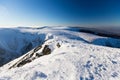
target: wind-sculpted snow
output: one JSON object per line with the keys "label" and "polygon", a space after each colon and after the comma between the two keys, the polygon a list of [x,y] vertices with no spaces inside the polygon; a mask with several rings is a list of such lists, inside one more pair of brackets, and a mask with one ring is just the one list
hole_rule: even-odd
{"label": "wind-sculpted snow", "polygon": [[[78,32],[74,31],[64,28],[50,28],[44,27],[46,28],[31,29],[27,29],[21,28],[19,31],[23,33],[38,34],[45,34],[45,38],[43,43],[37,46],[41,46],[42,47],[37,47],[32,50],[24,55],[12,61],[0,68],[0,80],[119,80],[120,78],[120,50],[117,48],[108,47],[102,46],[98,46],[99,44],[97,43],[105,44],[103,43],[110,40],[108,37],[103,37],[87,33]],[[18,63],[18,65],[21,61],[25,61],[28,60],[32,60],[28,63],[24,64],[21,66],[13,66],[14,65]],[[110,38],[111,41],[112,39],[111,43],[117,44],[116,41],[120,42],[119,41],[118,39],[114,39]],[[44,55],[43,51],[48,51],[46,50],[50,51],[50,54]],[[31,54],[31,53],[35,54],[31,56],[27,56],[27,57],[23,59],[24,56]],[[96,39],[106,39],[104,40],[106,41],[103,40],[103,42]],[[36,52],[35,53],[31,52],[33,51],[36,50]],[[42,55],[38,57],[36,54]],[[47,46],[47,47],[44,46],[48,45]],[[11,66],[13,67],[11,68],[10,68]]]}

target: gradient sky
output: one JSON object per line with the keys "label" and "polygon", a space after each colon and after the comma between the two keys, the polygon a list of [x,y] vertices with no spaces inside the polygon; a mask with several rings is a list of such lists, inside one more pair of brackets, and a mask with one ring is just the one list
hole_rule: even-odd
{"label": "gradient sky", "polygon": [[120,0],[0,0],[0,24],[1,28],[3,26],[40,26],[63,26],[70,25],[68,26],[79,25],[83,26],[86,25],[120,25]]}

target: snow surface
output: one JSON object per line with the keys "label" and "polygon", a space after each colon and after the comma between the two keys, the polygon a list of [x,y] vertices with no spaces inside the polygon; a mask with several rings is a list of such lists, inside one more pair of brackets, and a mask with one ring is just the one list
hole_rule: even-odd
{"label": "snow surface", "polygon": [[[18,33],[18,32],[23,33],[28,33],[24,38],[28,40],[33,40],[30,38],[36,39],[36,37],[45,41],[44,45],[49,45],[51,50],[52,50],[51,54],[40,57],[36,59],[31,62],[24,65],[25,66],[9,69],[7,69],[21,58],[18,58],[14,60],[0,68],[0,80],[120,80],[120,52],[119,48],[111,48],[113,47],[120,46],[118,43],[120,44],[119,39],[115,39],[106,37],[103,37],[87,33],[78,32],[74,30],[70,29],[66,27],[44,27],[42,28],[37,29],[31,28],[14,28],[14,30]],[[9,49],[14,51],[14,49],[10,49],[9,47],[6,47],[7,42],[11,41],[9,40],[5,42],[5,40],[9,39],[9,37],[5,37],[9,34],[6,35],[7,31],[2,34],[2,29],[0,29],[0,42],[1,46],[4,42],[3,48]],[[26,43],[23,43],[19,42],[20,37],[19,36],[17,44],[23,45]],[[60,43],[60,48],[56,47],[57,43]],[[12,33],[11,30],[8,30],[9,33]],[[13,36],[18,36],[18,34],[13,34],[15,35]],[[28,34],[32,34],[33,36],[29,37],[31,36]],[[109,47],[104,47],[108,45]],[[23,38],[22,35],[21,38]],[[109,41],[109,45],[108,44]]]}

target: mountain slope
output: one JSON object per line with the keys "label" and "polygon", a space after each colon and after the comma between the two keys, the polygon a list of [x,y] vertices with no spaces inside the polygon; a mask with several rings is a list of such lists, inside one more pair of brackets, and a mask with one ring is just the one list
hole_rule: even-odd
{"label": "mountain slope", "polygon": [[42,44],[42,42],[46,39],[44,38],[45,34],[40,34],[33,32],[34,33],[30,32],[32,33],[26,32],[22,32],[21,29],[13,29],[15,28],[11,29],[7,28],[6,30],[6,28],[2,28],[1,30],[0,28],[0,66],[1,66],[6,63],[10,61],[11,60],[15,59],[15,58],[20,56],[24,54],[32,49],[37,46],[41,44]]}
{"label": "mountain slope", "polygon": [[[39,45],[41,48],[36,47],[32,50],[19,58],[16,59],[7,64],[0,68],[0,80],[119,80],[120,78],[120,53],[119,49],[115,48],[106,47],[102,46],[93,45],[92,42],[97,39],[105,39],[108,41],[109,38],[105,37],[103,37],[87,33],[83,33],[74,31],[68,30],[65,28],[50,28],[45,27],[47,28],[37,29],[21,29],[21,32],[26,32],[31,33],[35,32],[39,34],[45,34],[45,39],[42,44]],[[16,66],[20,63],[20,61],[25,61],[27,60],[31,60],[31,61],[21,66]],[[48,54],[43,54],[43,50],[49,52],[46,50],[49,49],[50,53]],[[113,43],[114,45],[114,41],[119,41],[119,39],[111,39],[114,40],[110,43]],[[27,55],[28,54],[30,54],[34,53],[35,55],[25,57]],[[101,42],[100,42],[96,42],[98,43],[105,44]],[[47,49],[45,47],[46,45],[48,46]],[[36,54],[42,55],[40,56],[38,56]],[[33,52],[35,50],[37,49],[37,51]],[[13,66],[13,65],[18,64],[15,66]]]}

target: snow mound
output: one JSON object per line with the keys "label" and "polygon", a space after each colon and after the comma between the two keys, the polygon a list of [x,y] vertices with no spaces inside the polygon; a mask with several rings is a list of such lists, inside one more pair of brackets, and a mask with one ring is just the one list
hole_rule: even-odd
{"label": "snow mound", "polygon": [[[96,39],[106,39],[102,41],[108,41],[109,39],[110,38],[106,37],[103,37],[87,33],[78,32],[74,31],[64,28],[51,28],[43,27],[45,28],[35,29],[26,29],[24,28],[16,29],[23,33],[24,32],[32,34],[45,34],[45,38],[43,42],[39,45],[27,53],[20,57],[12,61],[0,68],[0,80],[119,80],[120,78],[120,50],[116,48],[107,47],[103,46],[97,46],[99,45],[98,43],[104,44],[104,43]],[[19,66],[20,63],[21,65],[21,62],[26,62],[24,61],[28,61],[28,62]],[[112,41],[110,42],[117,45],[116,41]],[[111,39],[109,40],[116,40],[120,41],[117,39]],[[37,36],[40,37],[39,35]]]}

